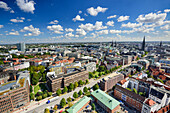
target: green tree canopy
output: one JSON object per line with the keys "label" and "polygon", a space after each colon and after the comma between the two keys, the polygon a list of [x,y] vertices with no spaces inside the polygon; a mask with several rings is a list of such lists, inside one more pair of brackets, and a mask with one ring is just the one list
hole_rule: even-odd
{"label": "green tree canopy", "polygon": [[86,88],[85,86],[83,89],[83,93],[84,91],[86,93],[88,90],[87,86]]}
{"label": "green tree canopy", "polygon": [[81,90],[80,90],[78,93],[80,97],[83,93]]}
{"label": "green tree canopy", "polygon": [[63,90],[63,93],[66,93],[68,90],[69,89],[65,86]]}
{"label": "green tree canopy", "polygon": [[76,81],[74,84],[74,88],[77,88],[78,87],[78,83]]}
{"label": "green tree canopy", "polygon": [[60,106],[63,107],[67,104],[66,103],[65,98],[61,98],[63,99],[60,101]]}
{"label": "green tree canopy", "polygon": [[73,96],[74,98],[78,98],[78,96],[77,92],[74,92]]}
{"label": "green tree canopy", "polygon": [[81,80],[78,82],[79,86],[83,85],[83,81]]}
{"label": "green tree canopy", "polygon": [[56,91],[57,96],[59,96],[62,92],[60,88]]}
{"label": "green tree canopy", "polygon": [[73,101],[72,100],[71,97],[68,97],[67,100],[69,102]]}

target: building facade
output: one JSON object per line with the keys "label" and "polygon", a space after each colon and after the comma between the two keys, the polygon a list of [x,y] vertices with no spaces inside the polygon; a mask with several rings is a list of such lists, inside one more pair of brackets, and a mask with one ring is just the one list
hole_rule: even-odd
{"label": "building facade", "polygon": [[30,98],[29,99],[30,88],[30,84],[29,73],[28,73],[21,72],[16,75],[20,77],[16,80],[18,81],[14,81],[5,85],[1,87],[0,88],[0,112],[3,113],[7,113],[12,112],[24,107],[29,104]]}
{"label": "building facade", "polygon": [[49,88],[52,92],[55,92],[58,88],[62,88],[69,85],[70,83],[74,83],[80,81],[80,80],[84,81],[89,78],[89,74],[88,71],[82,70],[79,70],[75,71],[71,73],[59,75],[53,75],[55,74],[47,76],[47,84]]}
{"label": "building facade", "polygon": [[111,73],[110,76],[103,78],[100,82],[100,86],[103,91],[107,91],[112,89],[113,87],[114,85],[115,87],[116,83],[118,83],[120,81],[124,79],[124,75],[120,73]]}

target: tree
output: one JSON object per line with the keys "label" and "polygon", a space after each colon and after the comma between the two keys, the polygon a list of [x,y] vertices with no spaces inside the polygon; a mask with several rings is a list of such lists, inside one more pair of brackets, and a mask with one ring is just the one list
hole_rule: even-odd
{"label": "tree", "polygon": [[58,106],[56,104],[53,109],[53,110],[57,110],[58,108]]}
{"label": "tree", "polygon": [[71,102],[72,101],[71,97],[68,97],[67,100],[67,102]]}
{"label": "tree", "polygon": [[35,98],[35,97],[34,93],[30,93],[30,100],[34,100]]}
{"label": "tree", "polygon": [[30,85],[30,94],[33,90],[32,85]]}
{"label": "tree", "polygon": [[100,71],[98,75],[100,77],[102,75]]}
{"label": "tree", "polygon": [[59,96],[62,92],[60,88],[56,91],[57,96]]}
{"label": "tree", "polygon": [[95,90],[99,89],[99,85],[97,84],[96,83],[93,87],[93,90]]}
{"label": "tree", "polygon": [[76,81],[74,84],[74,88],[77,88],[78,87],[78,83]]}
{"label": "tree", "polygon": [[94,76],[92,72],[89,72],[89,79],[94,78]]}
{"label": "tree", "polygon": [[44,82],[46,81],[46,73],[44,73],[43,72],[41,81]]}
{"label": "tree", "polygon": [[0,65],[3,64],[4,64],[2,60],[0,60]]}
{"label": "tree", "polygon": [[50,111],[47,107],[44,111],[44,113],[50,113]]}
{"label": "tree", "polygon": [[42,99],[42,96],[38,96],[37,99],[38,101]]}
{"label": "tree", "polygon": [[83,89],[83,93],[84,91],[86,93],[88,90],[87,86],[86,88],[85,86]]}
{"label": "tree", "polygon": [[81,80],[78,82],[79,86],[83,85],[83,81]]}
{"label": "tree", "polygon": [[143,92],[139,92],[139,95],[143,96]]}
{"label": "tree", "polygon": [[126,88],[127,90],[132,91],[130,88]]}
{"label": "tree", "polygon": [[110,73],[108,72],[110,71],[106,70],[106,74]]}
{"label": "tree", "polygon": [[80,97],[83,93],[81,90],[80,90],[78,93]]}
{"label": "tree", "polygon": [[105,69],[105,66],[99,66],[99,70],[102,71],[106,70]]}
{"label": "tree", "polygon": [[137,90],[134,88],[133,89],[133,93],[134,91],[137,95],[138,94]]}
{"label": "tree", "polygon": [[163,80],[159,79],[156,80],[164,84]]}
{"label": "tree", "polygon": [[90,83],[89,82],[88,78],[87,80],[86,78],[86,84]]}
{"label": "tree", "polygon": [[48,97],[50,97],[52,94],[52,92],[47,92]]}
{"label": "tree", "polygon": [[71,92],[74,88],[74,85],[71,83],[70,82],[69,89]]}
{"label": "tree", "polygon": [[145,70],[145,67],[143,67],[142,70]]}
{"label": "tree", "polygon": [[60,106],[63,107],[67,104],[66,103],[65,98],[61,98],[63,99],[60,101]]}
{"label": "tree", "polygon": [[69,108],[73,106],[73,105],[70,101],[68,104]]}
{"label": "tree", "polygon": [[43,99],[47,97],[47,93],[44,93],[42,97]]}
{"label": "tree", "polygon": [[92,103],[92,110],[95,110],[95,105],[96,104]]}
{"label": "tree", "polygon": [[69,89],[65,86],[63,90],[63,93],[66,93],[68,90]]}
{"label": "tree", "polygon": [[136,60],[139,60],[139,57],[137,57]]}
{"label": "tree", "polygon": [[74,92],[73,96],[75,99],[79,97],[78,96],[77,92]]}

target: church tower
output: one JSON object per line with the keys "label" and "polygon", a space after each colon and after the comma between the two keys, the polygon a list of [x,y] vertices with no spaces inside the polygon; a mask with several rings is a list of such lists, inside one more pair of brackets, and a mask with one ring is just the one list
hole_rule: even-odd
{"label": "church tower", "polygon": [[142,46],[142,50],[145,51],[145,37],[144,35]]}

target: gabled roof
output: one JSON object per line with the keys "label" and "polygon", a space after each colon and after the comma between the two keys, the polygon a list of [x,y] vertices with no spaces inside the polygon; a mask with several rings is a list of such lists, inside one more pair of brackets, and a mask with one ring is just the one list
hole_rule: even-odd
{"label": "gabled roof", "polygon": [[92,95],[96,98],[102,103],[106,106],[111,110],[112,110],[120,104],[120,102],[116,100],[101,90],[99,89],[97,90],[92,92],[91,95]]}
{"label": "gabled roof", "polygon": [[85,104],[91,100],[92,99],[86,96],[85,96],[82,98],[70,108],[66,111],[69,113],[77,113]]}

